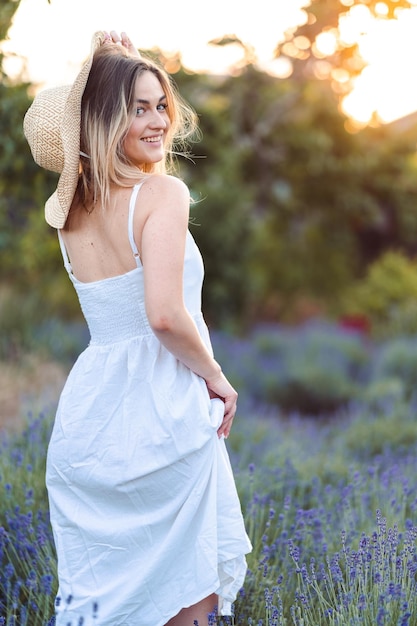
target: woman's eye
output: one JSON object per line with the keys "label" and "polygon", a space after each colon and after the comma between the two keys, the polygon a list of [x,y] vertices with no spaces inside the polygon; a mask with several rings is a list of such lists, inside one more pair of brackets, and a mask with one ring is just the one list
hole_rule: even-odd
{"label": "woman's eye", "polygon": [[[166,103],[161,103],[156,106],[156,110],[160,112],[163,112],[167,110],[168,106]],[[136,107],[136,114],[137,116],[141,116],[145,114],[146,110],[145,107],[140,106],[142,107]]]}

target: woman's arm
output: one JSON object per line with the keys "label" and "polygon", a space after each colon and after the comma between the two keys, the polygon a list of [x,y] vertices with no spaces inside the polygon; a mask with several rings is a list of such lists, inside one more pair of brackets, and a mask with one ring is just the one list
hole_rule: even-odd
{"label": "woman's arm", "polygon": [[146,209],[147,217],[143,227],[141,239],[141,253],[144,271],[146,315],[155,334],[164,346],[178,359],[198,375],[204,378],[211,395],[221,397],[225,403],[225,418],[218,435],[228,435],[236,409],[237,393],[222,372],[220,366],[212,356],[203,341],[192,318],[185,307],[183,297],[183,274],[185,247],[189,220],[189,192],[185,184],[178,179],[167,176],[154,176],[144,184],[139,195]]}

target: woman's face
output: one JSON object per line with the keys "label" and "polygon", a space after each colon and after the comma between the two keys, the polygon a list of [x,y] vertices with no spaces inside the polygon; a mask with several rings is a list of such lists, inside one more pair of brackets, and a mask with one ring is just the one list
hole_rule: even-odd
{"label": "woman's face", "polygon": [[170,125],[167,109],[167,99],[159,81],[153,72],[146,70],[137,78],[135,88],[135,116],[124,141],[124,148],[125,154],[133,164],[139,167],[146,163],[155,163],[161,161],[164,157],[164,147],[166,135],[169,129]]}

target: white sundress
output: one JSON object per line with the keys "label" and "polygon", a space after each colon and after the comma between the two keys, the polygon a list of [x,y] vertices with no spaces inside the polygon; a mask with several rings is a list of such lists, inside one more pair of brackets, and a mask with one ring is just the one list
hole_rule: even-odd
{"label": "white sundress", "polygon": [[[251,549],[224,440],[218,438],[216,431],[223,418],[223,403],[218,399],[210,400],[204,380],[176,359],[159,341],[152,331],[145,313],[143,271],[133,235],[133,215],[139,184],[132,191],[127,232],[138,267],[122,275],[89,283],[79,282],[73,274],[61,236],[58,232],[65,267],[76,290],[91,336],[89,345],[73,366],[61,395],[48,449],[46,477],[52,526],[57,553],[59,586],[56,602],[56,626],[162,626],[183,608],[194,604],[212,593],[219,593],[219,612],[227,616],[247,572],[245,556]],[[184,299],[204,341],[211,351],[209,333],[201,312],[201,293],[204,271],[201,255],[189,231],[186,242],[184,273]]]}

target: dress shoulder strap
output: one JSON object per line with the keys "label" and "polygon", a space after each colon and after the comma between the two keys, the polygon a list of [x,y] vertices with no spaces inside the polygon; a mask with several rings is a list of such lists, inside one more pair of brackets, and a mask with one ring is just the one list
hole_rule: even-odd
{"label": "dress shoulder strap", "polygon": [[57,230],[59,243],[64,263],[64,266],[70,276],[72,275],[72,269],[66,249],[62,236],[60,229]]}
{"label": "dress shoulder strap", "polygon": [[137,196],[140,188],[143,183],[139,183],[133,187],[129,205],[128,233],[129,240],[133,254],[135,258],[137,266],[141,268],[141,264],[140,255],[136,243],[134,239],[133,222]]}

